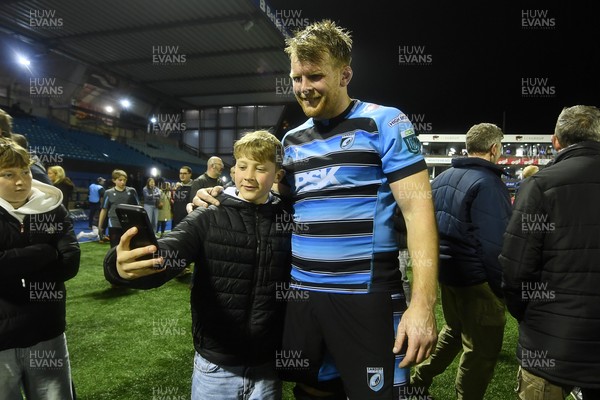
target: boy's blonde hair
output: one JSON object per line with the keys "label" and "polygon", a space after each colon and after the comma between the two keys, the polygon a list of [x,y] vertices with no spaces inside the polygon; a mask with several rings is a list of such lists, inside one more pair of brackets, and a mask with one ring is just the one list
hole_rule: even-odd
{"label": "boy's blonde hair", "polygon": [[269,161],[274,163],[277,168],[281,168],[283,156],[283,147],[281,142],[272,134],[264,129],[252,132],[246,133],[243,137],[235,142],[233,152],[235,158],[238,159],[245,156],[259,162],[263,163]]}
{"label": "boy's blonde hair", "polygon": [[115,180],[121,177],[123,177],[126,179],[128,179],[128,177],[127,173],[123,170],[119,169],[116,169],[112,171],[112,180]]}
{"label": "boy's blonde hair", "polygon": [[0,168],[24,168],[28,167],[33,163],[27,150],[8,138],[0,137]]}

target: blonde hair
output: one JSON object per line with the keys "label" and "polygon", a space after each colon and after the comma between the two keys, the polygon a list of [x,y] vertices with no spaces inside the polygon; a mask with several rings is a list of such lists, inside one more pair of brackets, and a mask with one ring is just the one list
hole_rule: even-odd
{"label": "blonde hair", "polygon": [[252,132],[246,133],[243,137],[235,142],[233,152],[236,159],[246,156],[256,161],[263,163],[269,161],[274,163],[278,169],[280,168],[283,160],[283,147],[280,141],[272,134],[264,129]]}
{"label": "blonde hair", "polygon": [[33,163],[27,150],[12,140],[4,137],[0,137],[0,168],[24,168],[28,167]]}
{"label": "blonde hair", "polygon": [[317,64],[324,60],[325,55],[329,54],[336,66],[350,65],[351,61],[352,42],[351,35],[349,31],[337,25],[332,21],[327,19],[322,21],[314,23],[295,33],[293,37],[286,39],[286,46],[285,51],[290,58],[295,57],[300,61]]}
{"label": "blonde hair", "polygon": [[65,179],[66,175],[64,169],[60,166],[52,166],[47,169],[48,172],[52,172],[55,174],[55,178],[53,183],[59,183]]}
{"label": "blonde hair", "polygon": [[121,177],[123,177],[126,179],[128,178],[127,174],[124,170],[118,169],[116,169],[112,171],[112,180],[115,180]]}
{"label": "blonde hair", "polygon": [[535,165],[529,165],[525,167],[522,172],[522,178],[524,179],[528,177],[533,175],[539,171],[539,167]]}

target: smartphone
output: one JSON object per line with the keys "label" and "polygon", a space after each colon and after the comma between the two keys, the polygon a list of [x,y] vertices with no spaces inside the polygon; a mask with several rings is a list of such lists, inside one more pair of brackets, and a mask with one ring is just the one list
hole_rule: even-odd
{"label": "smartphone", "polygon": [[[122,228],[125,231],[135,226],[138,230],[137,234],[131,238],[130,245],[130,249],[154,245],[158,248],[158,243],[148,216],[145,210],[142,206],[125,204],[119,204],[114,208]],[[138,258],[138,260],[144,260],[153,258],[152,253]]]}

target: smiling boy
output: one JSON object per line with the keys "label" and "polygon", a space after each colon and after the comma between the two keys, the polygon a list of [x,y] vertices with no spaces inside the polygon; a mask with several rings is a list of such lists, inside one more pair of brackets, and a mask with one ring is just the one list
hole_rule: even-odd
{"label": "smiling boy", "polygon": [[[267,131],[256,131],[245,135],[234,144],[236,186],[228,188],[219,198],[222,206],[198,209],[191,213],[169,233],[158,241],[159,249],[151,246],[129,250],[130,240],[136,233],[136,227],[124,233],[118,246],[107,255],[105,262],[113,283],[144,289],[160,286],[177,275],[187,264],[194,262],[196,266],[193,278],[191,299],[193,340],[196,352],[192,382],[192,399],[218,398],[224,400],[251,399],[281,399],[281,384],[275,369],[275,355],[280,345],[282,335],[284,304],[276,295],[289,281],[291,258],[290,230],[280,221],[291,220],[291,216],[278,197],[271,193],[271,186],[283,178],[284,173],[281,168],[282,146],[279,140]],[[154,253],[155,259],[137,261],[138,256]]]}

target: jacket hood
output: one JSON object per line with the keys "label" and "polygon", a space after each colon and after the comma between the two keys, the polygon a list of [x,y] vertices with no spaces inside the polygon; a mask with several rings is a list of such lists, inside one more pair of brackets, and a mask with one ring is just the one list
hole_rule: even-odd
{"label": "jacket hood", "polygon": [[53,210],[62,204],[63,194],[58,188],[33,179],[31,193],[26,203],[22,206],[16,209],[8,202],[1,198],[0,199],[0,207],[4,208],[8,213],[22,222],[26,215],[40,214],[41,213]]}

